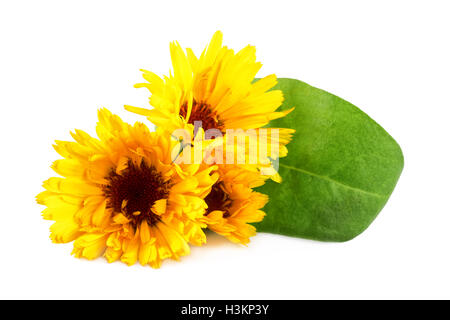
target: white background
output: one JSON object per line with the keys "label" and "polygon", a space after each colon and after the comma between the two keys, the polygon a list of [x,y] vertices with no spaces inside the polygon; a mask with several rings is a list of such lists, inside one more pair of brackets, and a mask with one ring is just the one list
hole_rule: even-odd
{"label": "white background", "polygon": [[[2,1],[0,5],[1,199],[0,240],[0,298],[78,298],[197,299],[390,298],[450,298],[449,135],[450,112],[449,93],[450,83],[449,6],[447,1],[239,1],[185,1],[177,3],[166,1]],[[225,44],[237,50],[250,43],[257,47],[257,57],[264,64],[258,76],[275,73],[280,77],[294,77],[333,93],[357,105],[383,126],[401,145],[405,158],[405,168],[396,189],[385,208],[366,232],[348,243],[324,243],[269,234],[258,234],[247,248],[231,244],[218,237],[212,237],[205,247],[193,248],[191,255],[178,262],[166,261],[159,271],[137,265],[129,267],[121,263],[108,264],[102,259],[91,262],[70,257],[71,245],[53,245],[48,237],[50,222],[42,220],[40,213],[43,208],[35,203],[34,196],[41,191],[41,182],[54,174],[48,167],[58,156],[51,146],[54,139],[70,140],[69,131],[78,128],[94,133],[97,108],[104,106],[131,122],[145,119],[123,110],[123,105],[148,106],[148,91],[133,88],[133,84],[141,81],[140,67],[166,75],[170,67],[168,43],[175,39],[199,53],[217,29],[223,30]]]}

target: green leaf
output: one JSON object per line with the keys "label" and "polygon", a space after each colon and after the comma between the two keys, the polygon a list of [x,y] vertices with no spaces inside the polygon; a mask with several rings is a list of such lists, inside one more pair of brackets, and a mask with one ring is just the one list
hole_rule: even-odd
{"label": "green leaf", "polygon": [[281,78],[275,89],[281,89],[286,99],[280,109],[284,110],[294,106],[295,110],[286,117],[272,121],[270,127],[292,128],[297,131],[288,147],[289,151],[288,157],[280,159],[279,171],[283,179],[281,184],[270,181],[257,190],[270,196],[270,200],[264,209],[267,215],[263,221],[255,225],[259,231],[325,241],[347,241],[358,235],[368,227],[385,205],[395,186],[403,168],[403,157],[401,149],[394,139],[378,124],[358,108],[338,97],[295,79]]}

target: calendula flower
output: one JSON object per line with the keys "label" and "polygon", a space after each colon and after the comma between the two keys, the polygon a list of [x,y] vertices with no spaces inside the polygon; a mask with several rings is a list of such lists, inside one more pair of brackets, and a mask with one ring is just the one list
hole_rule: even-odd
{"label": "calendula flower", "polygon": [[256,228],[248,223],[260,222],[266,214],[261,210],[268,201],[268,197],[251,189],[263,185],[266,178],[259,173],[246,170],[238,166],[227,165],[219,166],[219,179],[213,186],[211,191],[205,199],[208,206],[204,216],[204,221],[212,231],[224,236],[234,243],[248,244],[250,237],[256,234]]}
{"label": "calendula flower", "polygon": [[[198,59],[189,47],[185,53],[177,42],[171,43],[170,50],[173,67],[173,73],[163,79],[149,71],[143,70],[143,77],[149,82],[137,84],[136,87],[147,87],[151,93],[150,104],[155,108],[151,110],[129,106],[124,106],[128,110],[145,116],[157,126],[170,131],[195,125],[196,121],[201,121],[201,127],[206,131],[210,129],[216,129],[225,134],[228,129],[239,130],[258,129],[268,124],[269,120],[285,117],[292,109],[285,111],[276,111],[283,101],[283,95],[281,90],[269,90],[274,87],[277,82],[276,75],[270,75],[254,82],[254,79],[262,63],[256,62],[255,47],[249,45],[236,53],[222,44],[222,33],[218,31],[214,35],[209,45]],[[280,129],[282,137],[283,144],[286,136],[288,141],[294,130],[288,129]],[[280,150],[285,146],[281,145]]]}
{"label": "calendula flower", "polygon": [[200,245],[205,242],[205,235],[202,230],[205,210],[207,206],[204,199],[217,179],[214,166],[200,168],[198,164],[174,164],[173,159],[173,150],[179,150],[178,142],[162,131],[150,132],[144,124],[137,123],[133,126],[125,123],[117,116],[105,109],[98,112],[99,121],[96,130],[99,139],[93,138],[83,131],[77,130],[72,135],[76,142],[57,141],[54,147],[63,158],[54,162],[53,169],[63,177],[53,177],[43,183],[45,190],[37,196],[37,201],[47,207],[43,212],[43,218],[56,221],[50,228],[52,242],[63,243],[74,241],[73,255],[90,259],[104,255],[110,263],[118,259],[132,266],[137,260],[143,265],[148,265],[157,268],[165,258],[177,259],[189,253],[189,244]]}

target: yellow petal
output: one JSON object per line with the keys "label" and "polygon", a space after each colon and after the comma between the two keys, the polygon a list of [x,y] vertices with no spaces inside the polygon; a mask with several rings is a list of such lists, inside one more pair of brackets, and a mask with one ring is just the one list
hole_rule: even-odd
{"label": "yellow petal", "polygon": [[198,182],[197,179],[193,178],[186,178],[186,179],[173,186],[171,189],[172,192],[177,193],[183,193],[188,192],[194,190],[198,186]]}
{"label": "yellow petal", "polygon": [[155,201],[155,202],[151,209],[153,213],[158,214],[156,215],[161,215],[165,213],[166,211],[167,203],[167,199],[162,199]]}
{"label": "yellow petal", "polygon": [[51,233],[50,237],[54,243],[67,243],[72,241],[82,234],[79,226],[75,223],[71,221],[56,221],[50,228]]}
{"label": "yellow petal", "polygon": [[140,242],[140,238],[137,236],[132,239],[128,241],[120,260],[130,266],[134,264],[135,264],[138,259],[138,254]]}
{"label": "yellow petal", "polygon": [[106,246],[107,235],[100,233],[86,233],[78,238],[74,243],[74,248],[72,252],[77,258],[83,257],[90,260],[94,259],[98,257],[104,253]]}

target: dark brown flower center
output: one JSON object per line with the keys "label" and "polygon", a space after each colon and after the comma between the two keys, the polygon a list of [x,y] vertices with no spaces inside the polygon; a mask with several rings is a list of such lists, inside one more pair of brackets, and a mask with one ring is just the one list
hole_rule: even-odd
{"label": "dark brown flower center", "polygon": [[129,160],[127,167],[118,174],[114,170],[109,173],[107,179],[109,182],[104,188],[104,193],[108,200],[107,206],[113,209],[115,213],[123,213],[130,221],[134,227],[139,226],[142,221],[146,220],[149,225],[152,225],[159,221],[159,216],[153,213],[151,209],[155,201],[169,197],[168,196],[170,186],[169,183],[164,181],[160,173],[152,166],[147,165],[143,160],[138,166]]}
{"label": "dark brown flower center", "polygon": [[206,196],[205,201],[208,206],[205,215],[207,215],[212,212],[218,210],[224,212],[223,217],[227,217],[230,216],[229,209],[231,207],[232,201],[229,197],[227,193],[223,189],[223,183],[218,181],[212,188],[210,193]]}
{"label": "dark brown flower center", "polygon": [[[194,100],[193,103],[191,113],[188,120],[188,124],[194,124],[195,121],[201,121],[201,126],[205,131],[209,129],[217,129],[224,133],[223,122],[219,119],[217,114],[212,109],[208,104],[202,102],[198,102]],[[187,114],[188,105],[186,101],[180,108],[180,115],[184,118],[186,118]]]}

